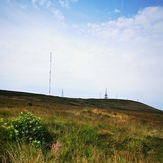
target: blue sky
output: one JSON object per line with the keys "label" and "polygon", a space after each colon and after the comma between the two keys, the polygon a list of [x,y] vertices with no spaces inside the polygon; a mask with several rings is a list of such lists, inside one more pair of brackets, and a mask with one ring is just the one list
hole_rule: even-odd
{"label": "blue sky", "polygon": [[52,74],[51,95],[61,96],[63,88],[65,97],[96,98],[104,98],[105,89],[107,88],[109,98],[129,99],[142,102],[152,106],[163,110],[163,89],[162,85],[163,81],[163,8],[163,0],[83,0],[2,0],[0,4],[0,89],[23,91],[37,93],[48,94],[49,90],[49,85],[50,53],[52,53]]}

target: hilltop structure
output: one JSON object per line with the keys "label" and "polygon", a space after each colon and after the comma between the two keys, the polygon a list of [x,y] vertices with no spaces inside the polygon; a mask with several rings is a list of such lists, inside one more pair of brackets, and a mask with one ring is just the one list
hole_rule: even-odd
{"label": "hilltop structure", "polygon": [[63,88],[62,91],[62,98],[64,96],[63,92]]}
{"label": "hilltop structure", "polygon": [[104,98],[107,99],[108,99],[107,89],[105,90],[105,94]]}

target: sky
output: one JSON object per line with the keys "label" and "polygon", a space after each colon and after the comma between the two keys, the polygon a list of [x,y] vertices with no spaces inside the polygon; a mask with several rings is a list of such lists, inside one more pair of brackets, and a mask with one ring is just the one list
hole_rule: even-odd
{"label": "sky", "polygon": [[163,0],[82,0],[1,0],[0,7],[0,89],[45,94],[49,95],[50,61],[50,53],[52,53],[51,72],[51,88],[50,94],[56,96],[62,96],[62,89],[64,97],[83,98],[104,98],[105,91],[107,88],[108,97],[114,99],[114,98],[138,101],[154,107],[163,110],[163,15]]}

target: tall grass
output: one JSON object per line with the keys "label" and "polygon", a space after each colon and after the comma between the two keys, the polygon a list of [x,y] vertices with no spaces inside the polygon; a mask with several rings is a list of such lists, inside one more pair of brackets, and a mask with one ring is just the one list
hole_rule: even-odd
{"label": "tall grass", "polygon": [[[141,119],[137,118],[137,114],[126,112],[116,111],[108,109],[102,109],[87,107],[77,107],[61,105],[49,106],[43,105],[39,104],[40,105],[26,106],[6,107],[0,109],[0,117],[3,117],[5,121],[12,118],[16,118],[21,111],[30,112],[36,116],[41,117],[43,125],[51,135],[53,137],[50,142],[41,148],[35,148],[30,144],[13,142],[0,140],[2,145],[0,151],[0,161],[4,163],[32,163],[49,163],[53,162],[57,163],[130,163],[128,162],[137,163],[159,163],[163,162],[163,128],[158,125],[150,125],[152,121],[155,122],[152,118],[152,114],[145,115],[141,115]],[[157,115],[161,120],[162,116],[163,115]],[[147,120],[142,123],[143,117]],[[155,114],[155,120],[158,117]]]}
{"label": "tall grass", "polygon": [[12,143],[10,142],[5,144],[5,148],[3,152],[2,158],[2,162],[5,163],[10,163],[8,162],[17,163],[32,163],[30,162],[37,163],[35,162],[39,163],[43,163],[44,161],[44,156],[41,150],[41,149],[34,148],[32,145],[28,145],[24,143],[21,142],[21,144],[19,143]]}

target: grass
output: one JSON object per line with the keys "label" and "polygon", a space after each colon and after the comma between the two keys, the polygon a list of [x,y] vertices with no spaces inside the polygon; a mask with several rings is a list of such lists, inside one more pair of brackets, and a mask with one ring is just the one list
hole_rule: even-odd
{"label": "grass", "polygon": [[[116,99],[105,103],[105,101],[92,99],[84,101],[83,99],[71,99],[47,96],[18,93],[8,92],[8,94],[0,91],[0,116],[7,122],[8,120],[16,118],[20,112],[29,112],[42,119],[42,124],[51,134],[49,140],[50,140],[43,148],[35,148],[30,144],[7,141],[0,140],[1,145],[0,148],[0,162],[7,163],[9,162],[14,163],[26,163],[30,162],[39,163],[73,163],[130,163],[128,162],[137,163],[163,163],[163,116],[162,112],[143,104],[130,101],[117,100],[117,106],[116,104]],[[130,111],[129,107],[132,107]]]}

